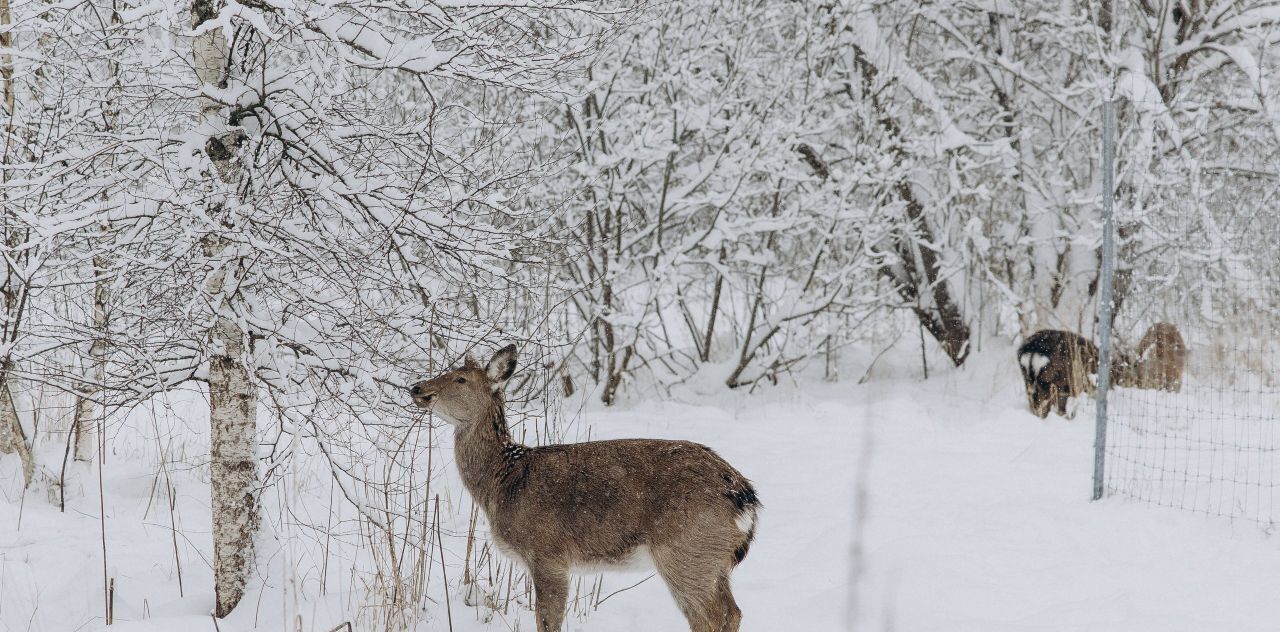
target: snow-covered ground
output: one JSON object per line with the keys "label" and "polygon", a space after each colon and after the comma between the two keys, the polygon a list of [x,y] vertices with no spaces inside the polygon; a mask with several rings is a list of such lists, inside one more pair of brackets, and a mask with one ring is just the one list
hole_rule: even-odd
{"label": "snow-covered ground", "polygon": [[[686,438],[709,444],[756,482],[764,507],[758,539],[733,579],[746,630],[1273,630],[1280,622],[1280,548],[1253,523],[1204,517],[1117,498],[1089,502],[1093,431],[1089,405],[1070,421],[1053,416],[1044,422],[1027,413],[1010,348],[980,352],[961,371],[935,371],[922,382],[917,365],[883,358],[865,384],[853,384],[866,366],[846,367],[844,380],[832,384],[814,380],[743,393],[684,386],[666,400],[636,399],[610,411],[590,406],[576,414],[596,438],[639,436]],[[104,470],[108,574],[116,578],[116,630],[213,630],[206,484],[197,441],[167,446],[153,437],[199,436],[202,420],[192,405],[180,414],[157,409],[148,436],[119,432]],[[20,497],[15,459],[5,457],[0,469],[0,632],[102,630],[102,565],[96,470],[80,469],[65,514],[41,496]],[[295,524],[265,533],[258,576],[238,611],[217,626],[223,632],[252,629],[328,632],[366,606],[350,559],[334,553],[326,562],[313,554],[325,535],[300,531]],[[570,617],[567,630],[679,630],[684,622],[660,581],[642,572],[606,576],[599,594],[611,595],[589,614]],[[458,593],[463,538],[446,539],[453,631],[534,630],[532,614],[515,608],[484,623]],[[326,524],[327,487],[298,486],[267,494],[267,506],[291,506],[311,524]],[[433,603],[419,630],[451,629],[443,604]],[[451,490],[442,502],[456,507],[465,531],[467,499]],[[178,494],[172,515],[160,480],[167,474]],[[161,449],[184,467],[157,468]],[[321,596],[319,573],[328,574]]]}

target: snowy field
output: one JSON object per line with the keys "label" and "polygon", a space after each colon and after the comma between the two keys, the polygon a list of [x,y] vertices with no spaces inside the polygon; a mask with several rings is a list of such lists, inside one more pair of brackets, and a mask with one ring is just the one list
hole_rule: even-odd
{"label": "snowy field", "polygon": [[[757,540],[733,579],[745,630],[984,630],[1274,630],[1280,615],[1280,547],[1253,523],[1209,518],[1118,498],[1089,503],[1093,432],[1090,405],[1083,405],[1075,420],[1038,420],[1027,411],[1010,348],[985,349],[959,371],[934,371],[922,382],[918,365],[881,359],[865,384],[854,385],[866,366],[847,366],[840,383],[806,380],[745,395],[686,385],[665,400],[630,401],[608,410],[592,406],[568,414],[594,438],[643,436],[692,439],[711,445],[755,482],[765,507]],[[202,469],[200,403],[188,400],[169,409],[138,410],[114,439],[104,472],[108,571],[116,581],[114,631],[213,630],[207,479]],[[44,497],[19,495],[19,467],[8,457],[0,463],[0,631],[103,630],[102,561],[96,471],[79,471],[64,514]],[[220,631],[273,630],[327,632],[352,619],[356,629],[382,629],[360,615],[371,607],[359,566],[368,550],[321,546],[328,534],[303,530],[299,524],[341,524],[345,513],[321,478],[298,473],[264,497],[269,518],[251,591],[231,617],[217,623]],[[532,614],[515,606],[482,621],[486,609],[468,606],[459,589],[469,502],[456,482],[447,438],[442,441],[441,499],[455,519],[442,528],[451,603],[429,602],[418,630],[534,630]],[[605,576],[597,591],[608,598],[569,617],[567,630],[682,630],[683,620],[659,579],[634,572]],[[143,438],[180,435],[191,438],[170,446]],[[176,493],[172,513],[161,481],[167,475]],[[281,506],[292,507],[295,519],[281,519]],[[429,571],[439,583],[439,565]]]}

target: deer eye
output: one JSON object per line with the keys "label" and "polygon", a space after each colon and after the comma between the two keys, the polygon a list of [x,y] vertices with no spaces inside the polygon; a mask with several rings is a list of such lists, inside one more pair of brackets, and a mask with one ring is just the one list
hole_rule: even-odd
{"label": "deer eye", "polygon": [[457,378],[456,378],[455,382],[459,384],[463,384],[467,382],[465,377],[459,377]]}

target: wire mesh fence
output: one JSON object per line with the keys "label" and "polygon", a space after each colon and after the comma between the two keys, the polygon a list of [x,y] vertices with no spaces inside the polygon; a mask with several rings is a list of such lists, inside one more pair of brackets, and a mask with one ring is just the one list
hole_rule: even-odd
{"label": "wire mesh fence", "polygon": [[[1176,391],[1121,387],[1111,390],[1108,432],[1106,491],[1161,505],[1211,515],[1253,520],[1268,526],[1280,519],[1276,460],[1280,445],[1280,385],[1266,370],[1280,358],[1276,345],[1266,338],[1245,336],[1238,339],[1192,342],[1180,388]],[[1184,332],[1190,341],[1212,333],[1196,327]]]}
{"label": "wire mesh fence", "polygon": [[[1280,328],[1276,252],[1280,239],[1280,219],[1271,208],[1280,184],[1272,166],[1275,156],[1245,149],[1231,155],[1230,162],[1172,161],[1181,175],[1152,183],[1147,198],[1165,201],[1138,209],[1118,202],[1114,213],[1118,241],[1115,262],[1118,309],[1112,335],[1119,375],[1106,394],[1104,474],[1099,480],[1103,495],[1124,497],[1195,513],[1251,521],[1269,529],[1280,521],[1280,482],[1277,465],[1280,437]],[[1117,196],[1130,186],[1121,167],[1117,175]]]}

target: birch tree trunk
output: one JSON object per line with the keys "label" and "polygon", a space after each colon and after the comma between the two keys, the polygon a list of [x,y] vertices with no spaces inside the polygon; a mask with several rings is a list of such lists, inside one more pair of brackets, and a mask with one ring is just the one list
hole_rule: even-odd
{"label": "birch tree trunk", "polygon": [[[234,321],[220,314],[209,335],[216,353],[210,358],[209,379],[211,435],[211,483],[216,615],[223,618],[233,610],[243,596],[254,550],[253,543],[259,520],[255,442],[257,395],[248,371],[242,360],[245,352],[243,334]],[[219,295],[225,282],[225,272],[218,272],[209,280],[209,295]],[[212,255],[227,246],[222,240],[209,239],[205,245],[205,252]]]}
{"label": "birch tree trunk", "polygon": [[79,393],[74,418],[74,431],[75,435],[74,458],[78,461],[91,461],[95,452],[95,424],[99,407],[93,398],[101,392],[101,386],[106,380],[106,360],[107,346],[106,335],[108,326],[107,305],[110,294],[109,282],[104,278],[107,262],[104,256],[94,256],[93,263],[95,281],[93,299],[93,330],[97,333],[89,349],[90,366],[86,372],[86,378]]}
{"label": "birch tree trunk", "polygon": [[6,359],[0,363],[0,453],[17,453],[23,465],[24,487],[30,486],[34,475],[34,461],[30,446],[20,423],[16,408],[9,385],[9,368],[11,364],[10,360]]}
{"label": "birch tree trunk", "polygon": [[[110,299],[110,282],[107,276],[109,261],[105,255],[95,255],[93,259],[94,290],[93,295],[92,326],[95,336],[89,350],[89,366],[78,397],[74,420],[75,443],[74,456],[77,461],[92,461],[94,451],[95,411],[99,410],[94,401],[106,380],[106,370],[107,340],[109,321],[107,306]],[[118,130],[119,100],[122,93],[119,74],[119,64],[113,56],[106,64],[107,78],[111,83],[110,97],[104,109],[105,131],[110,134]],[[122,23],[117,4],[114,0],[110,5],[110,23],[113,28]],[[110,233],[110,220],[103,220],[101,226],[103,235]],[[115,167],[114,157],[107,160],[108,170]],[[109,194],[103,193],[103,202],[109,202]]]}
{"label": "birch tree trunk", "polygon": [[[31,447],[20,424],[9,383],[12,361],[7,353],[0,361],[0,453],[17,453],[22,461],[25,485],[30,486],[34,472],[34,465]],[[15,73],[13,56],[7,52],[13,49],[13,37],[9,27],[11,23],[10,0],[0,0],[0,49],[6,51],[0,58],[0,78],[3,82],[3,103],[6,115],[3,162],[10,162],[14,153],[16,102],[14,79]],[[19,284],[23,281],[14,272],[11,263],[6,262],[0,287],[3,300],[4,318],[0,339],[8,347],[16,335],[24,302]],[[20,243],[19,227],[7,210],[4,210],[3,238],[7,246],[13,247]]]}
{"label": "birch tree trunk", "polygon": [[[246,353],[244,332],[229,316],[237,288],[228,286],[228,272],[242,263],[226,257],[230,241],[215,232],[202,239],[203,254],[218,268],[209,276],[204,289],[214,309],[214,322],[208,334],[211,347],[209,378],[211,435],[211,489],[216,617],[226,617],[242,599],[254,552],[254,538],[259,522],[255,444],[257,394],[244,360]],[[242,174],[237,150],[244,133],[227,127],[226,114],[217,102],[201,97],[200,131],[206,135],[205,151],[215,170],[209,216],[218,222],[227,222]],[[200,82],[214,89],[226,89],[229,44],[222,28],[213,28],[195,37],[193,43],[194,68]],[[203,23],[216,18],[223,4],[220,0],[195,0],[192,5],[192,27],[197,30]]]}

